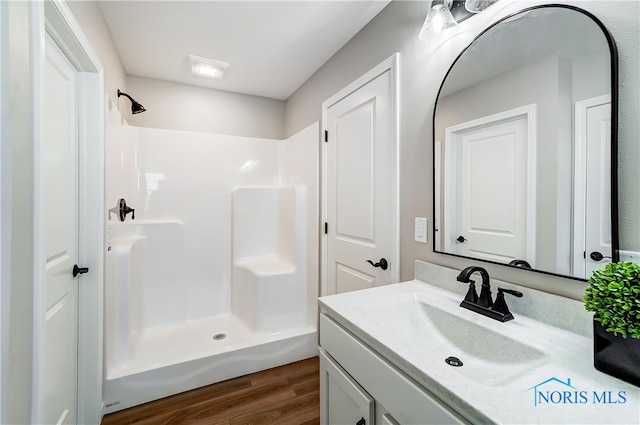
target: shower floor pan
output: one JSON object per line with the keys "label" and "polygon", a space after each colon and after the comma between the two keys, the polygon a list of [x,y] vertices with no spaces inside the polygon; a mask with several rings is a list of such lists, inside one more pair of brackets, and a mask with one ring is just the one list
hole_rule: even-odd
{"label": "shower floor pan", "polygon": [[257,333],[245,326],[243,322],[231,315],[223,315],[191,322],[178,326],[145,330],[138,338],[129,363],[121,365],[106,365],[106,377],[103,389],[104,413],[109,413],[196,388],[247,374],[308,358],[317,355],[317,330],[311,327],[294,329],[275,333]]}

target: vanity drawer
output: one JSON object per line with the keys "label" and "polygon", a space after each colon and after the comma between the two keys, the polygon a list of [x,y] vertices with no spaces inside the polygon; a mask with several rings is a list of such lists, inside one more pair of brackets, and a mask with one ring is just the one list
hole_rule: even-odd
{"label": "vanity drawer", "polygon": [[332,319],[324,313],[320,315],[320,344],[378,403],[384,405],[395,420],[402,424],[467,424],[464,420],[435,398],[413,382],[385,360],[371,350]]}

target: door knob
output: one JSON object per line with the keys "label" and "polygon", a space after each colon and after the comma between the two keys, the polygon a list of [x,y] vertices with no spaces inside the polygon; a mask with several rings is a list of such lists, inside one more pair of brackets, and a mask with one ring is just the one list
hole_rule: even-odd
{"label": "door knob", "polygon": [[455,239],[460,243],[462,243],[468,240],[461,235],[457,238]]}
{"label": "door knob", "polygon": [[363,416],[362,418],[361,416],[361,419],[357,421],[355,425],[366,425],[366,421]]}
{"label": "door knob", "polygon": [[611,259],[611,256],[605,256],[601,253],[597,251],[593,251],[595,252],[591,252],[589,256],[594,261],[600,261],[605,258]]}
{"label": "door knob", "polygon": [[387,270],[388,266],[388,263],[386,259],[385,258],[381,258],[379,262],[374,264],[373,261],[369,260],[365,260],[374,267],[378,267],[382,269],[383,270]]}
{"label": "door knob", "polygon": [[73,268],[73,275],[74,279],[79,274],[84,274],[89,272],[89,268],[87,267],[78,267],[77,263]]}

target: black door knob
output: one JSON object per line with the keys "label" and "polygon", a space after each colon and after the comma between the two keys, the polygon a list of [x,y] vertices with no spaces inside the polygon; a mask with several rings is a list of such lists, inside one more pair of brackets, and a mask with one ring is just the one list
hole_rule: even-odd
{"label": "black door knob", "polygon": [[379,262],[374,264],[373,261],[369,260],[365,260],[374,267],[380,268],[383,270],[387,270],[388,266],[388,262],[387,261],[385,258],[381,258]]}
{"label": "black door knob", "polygon": [[361,416],[361,419],[357,421],[355,425],[366,425],[366,421],[363,416],[362,418]]}
{"label": "black door knob", "polygon": [[461,243],[462,243],[468,240],[465,238],[463,237],[465,236],[460,235],[456,240]]}
{"label": "black door knob", "polygon": [[611,259],[611,256],[605,256],[601,253],[597,251],[595,251],[590,253],[590,258],[594,261],[600,261],[605,258]]}
{"label": "black door knob", "polygon": [[73,275],[74,279],[79,274],[84,274],[89,272],[89,268],[87,267],[78,267],[77,263],[73,268]]}

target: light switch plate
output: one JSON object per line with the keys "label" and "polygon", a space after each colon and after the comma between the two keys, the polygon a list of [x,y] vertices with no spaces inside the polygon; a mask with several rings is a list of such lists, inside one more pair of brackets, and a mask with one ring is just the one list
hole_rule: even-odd
{"label": "light switch plate", "polygon": [[427,243],[427,218],[421,217],[415,217],[414,235],[414,239],[416,242]]}

